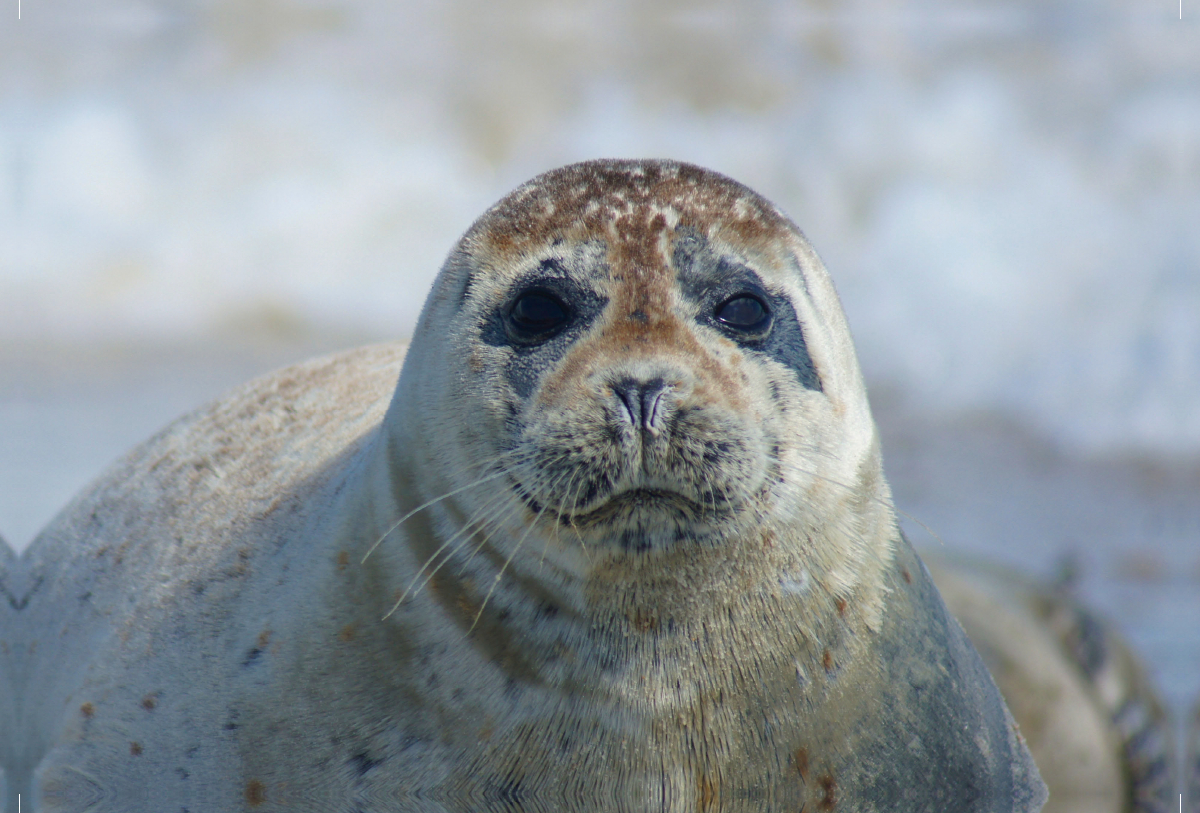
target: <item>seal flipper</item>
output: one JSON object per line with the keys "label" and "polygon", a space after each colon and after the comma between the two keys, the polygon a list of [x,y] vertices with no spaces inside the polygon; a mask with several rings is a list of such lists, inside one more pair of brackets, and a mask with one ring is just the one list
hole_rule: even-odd
{"label": "seal flipper", "polygon": [[888,575],[888,597],[882,626],[867,648],[864,670],[846,691],[836,692],[836,677],[829,693],[834,706],[826,710],[841,720],[843,752],[835,758],[830,774],[837,779],[836,809],[863,811],[953,811],[964,813],[1037,813],[1047,800],[1047,790],[992,677],[956,620],[950,615],[925,568],[908,542],[900,539]]}

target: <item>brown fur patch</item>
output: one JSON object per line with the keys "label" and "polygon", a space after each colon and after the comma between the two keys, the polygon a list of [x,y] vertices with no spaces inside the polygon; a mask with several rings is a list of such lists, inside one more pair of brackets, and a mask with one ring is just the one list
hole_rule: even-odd
{"label": "brown fur patch", "polygon": [[645,611],[641,608],[637,608],[629,613],[627,615],[634,629],[642,633],[654,631],[658,626],[658,618],[652,613]]}
{"label": "brown fur patch", "polygon": [[244,791],[244,797],[247,803],[252,807],[256,807],[262,804],[266,801],[266,787],[260,780],[250,780],[246,785]]}
{"label": "brown fur patch", "polygon": [[807,783],[809,771],[809,759],[807,749],[803,747],[799,747],[794,751],[793,760],[795,767],[803,782]]}
{"label": "brown fur patch", "polygon": [[699,809],[702,812],[718,809],[719,788],[716,782],[704,773],[700,773],[698,777]]}
{"label": "brown fur patch", "polygon": [[837,784],[831,772],[827,773],[820,777],[819,782],[823,795],[818,805],[820,810],[831,810],[836,806],[837,796]]}
{"label": "brown fur patch", "polygon": [[558,239],[616,238],[614,258],[636,264],[655,241],[647,237],[667,226],[661,210],[671,209],[677,214],[680,224],[709,235],[711,225],[719,219],[729,233],[726,237],[753,247],[775,238],[782,231],[795,231],[795,227],[771,205],[748,188],[720,174],[692,165],[672,162],[596,161],[559,168],[534,179],[500,202],[475,225],[467,240],[502,257],[522,254]]}

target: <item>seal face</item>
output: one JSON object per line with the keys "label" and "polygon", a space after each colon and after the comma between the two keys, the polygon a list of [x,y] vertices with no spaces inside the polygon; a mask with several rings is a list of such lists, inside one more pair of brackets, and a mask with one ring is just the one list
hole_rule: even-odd
{"label": "seal face", "polygon": [[[819,533],[828,540],[815,563],[838,596],[844,599],[890,560],[892,530],[887,488],[878,472],[877,443],[836,296],[802,235],[780,212],[744,186],[696,167],[666,162],[594,162],[549,173],[519,189],[480,219],[452,254],[421,321],[406,379],[428,417],[455,426],[453,441],[420,465],[449,472],[426,496],[467,488],[457,500],[467,515],[503,516],[503,509],[488,510],[469,488],[470,478],[500,474],[523,510],[513,507],[510,534],[528,534],[550,560],[614,550],[661,553],[685,545],[707,547],[750,535]],[[876,527],[870,534],[842,533],[827,526],[833,504],[866,503],[852,513]],[[424,422],[413,435],[447,437],[446,427]],[[490,481],[481,498],[497,500],[495,483]],[[878,597],[862,595],[868,613]]]}
{"label": "seal face", "polygon": [[481,325],[480,344],[494,351],[476,355],[482,367],[494,366],[496,387],[486,398],[507,412],[496,444],[508,465],[513,488],[533,513],[582,533],[587,543],[646,549],[724,536],[757,524],[756,514],[773,501],[772,484],[780,483],[788,425],[776,402],[803,403],[806,389],[821,390],[789,297],[782,290],[770,291],[766,280],[743,259],[721,254],[696,229],[680,226],[674,241],[665,224],[679,214],[667,205],[649,214],[651,233],[639,237],[663,247],[657,255],[644,253],[635,260],[609,257],[605,234],[519,262],[503,296],[470,296],[464,307],[465,321]]}
{"label": "seal face", "polygon": [[1046,792],[993,682],[896,525],[866,395],[838,299],[821,263],[798,229],[762,197],[717,173],[669,161],[596,161],[555,170],[522,186],[483,215],[453,249],[428,298],[389,405],[383,383],[399,358],[396,348],[368,350],[279,372],[199,412],[154,438],[77,500],[33,545],[26,633],[29,763],[45,810],[217,809],[502,811],[1037,811]]}

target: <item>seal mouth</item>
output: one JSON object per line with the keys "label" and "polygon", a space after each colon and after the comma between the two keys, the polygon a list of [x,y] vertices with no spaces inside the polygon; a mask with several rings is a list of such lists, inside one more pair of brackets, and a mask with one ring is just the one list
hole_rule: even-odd
{"label": "seal mouth", "polygon": [[724,495],[718,492],[713,494],[711,501],[701,502],[675,491],[659,488],[635,487],[610,495],[598,505],[585,511],[569,512],[550,505],[544,505],[518,487],[517,492],[531,511],[550,514],[556,523],[576,529],[603,526],[615,527],[648,512],[669,517],[681,525],[707,524],[731,517],[735,512],[732,502]]}

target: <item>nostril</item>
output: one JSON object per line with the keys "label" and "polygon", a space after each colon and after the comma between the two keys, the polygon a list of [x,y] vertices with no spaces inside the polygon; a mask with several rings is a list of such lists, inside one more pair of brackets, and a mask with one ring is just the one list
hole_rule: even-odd
{"label": "nostril", "polygon": [[667,387],[663,382],[659,381],[658,386],[654,389],[643,390],[642,395],[643,407],[642,411],[643,419],[643,428],[653,433],[658,431],[660,424],[660,406]]}
{"label": "nostril", "polygon": [[621,403],[621,417],[633,428],[654,433],[660,429],[664,412],[662,400],[663,396],[670,387],[663,379],[657,378],[646,381],[629,378],[620,380],[612,385],[612,391]]}

